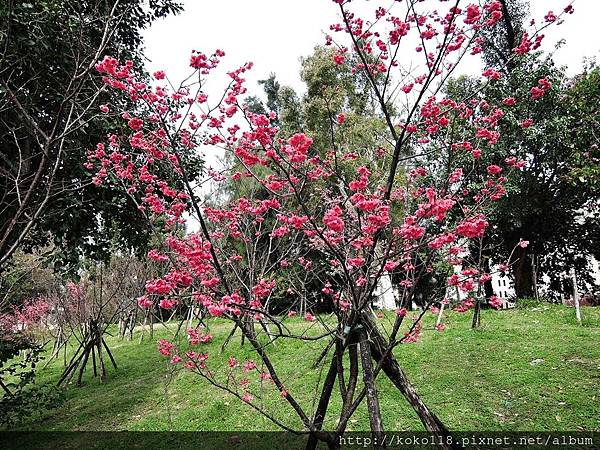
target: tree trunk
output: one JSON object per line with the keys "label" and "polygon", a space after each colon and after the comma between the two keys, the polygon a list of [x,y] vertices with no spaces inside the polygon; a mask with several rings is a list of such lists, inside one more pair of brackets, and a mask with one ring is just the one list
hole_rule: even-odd
{"label": "tree trunk", "polygon": [[[494,294],[494,290],[491,278],[483,283],[484,293],[486,299],[490,299]],[[488,274],[491,273],[491,267],[490,260],[487,256],[485,259],[485,269]]]}
{"label": "tree trunk", "polygon": [[536,254],[532,255],[532,274],[533,290],[536,301],[540,301],[539,300],[538,279],[537,266],[538,261],[535,255]]}
{"label": "tree trunk", "polygon": [[337,373],[337,351],[332,357],[330,366],[324,382],[318,406],[312,422],[314,427],[314,432],[310,433],[306,447],[306,450],[315,450],[319,439],[319,437],[316,432],[321,431],[335,382]]}
{"label": "tree trunk", "polygon": [[527,253],[527,249],[518,246],[514,252],[511,262],[514,277],[515,289],[515,294],[517,298],[533,297],[533,267],[530,259]]}
{"label": "tree trunk", "polygon": [[373,448],[377,450],[385,447],[382,445],[383,439],[383,432],[384,432],[379,401],[375,384],[374,371],[372,363],[371,347],[364,329],[361,328],[359,332],[360,349],[360,353],[363,371],[363,381],[365,385],[370,425],[373,441]]}
{"label": "tree trunk", "polygon": [[[402,370],[394,356],[390,354],[383,360],[382,367],[383,371],[403,395],[412,407],[428,432],[432,434],[435,438],[439,448],[447,450],[463,448],[441,421],[423,402]],[[374,360],[379,363],[387,347],[387,342],[367,315],[363,314],[363,322],[367,328],[367,332],[370,337],[371,353]]]}
{"label": "tree trunk", "polygon": [[475,303],[474,312],[472,322],[472,329],[479,327],[481,323],[481,298],[478,296]]}
{"label": "tree trunk", "polygon": [[436,327],[438,327],[441,323],[442,318],[445,307],[445,303],[443,302],[442,302],[440,307],[436,321]]}

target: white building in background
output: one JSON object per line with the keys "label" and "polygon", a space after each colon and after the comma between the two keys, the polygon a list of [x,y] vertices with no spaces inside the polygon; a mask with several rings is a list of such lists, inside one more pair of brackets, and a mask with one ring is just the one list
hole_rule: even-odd
{"label": "white building in background", "polygon": [[397,291],[392,285],[391,277],[388,272],[384,272],[379,281],[374,293],[376,299],[372,304],[379,309],[386,309],[388,310],[397,308],[396,301]]}
{"label": "white building in background", "polygon": [[514,284],[511,278],[507,274],[503,274],[497,271],[492,274],[492,279],[491,281],[494,292],[494,295],[503,300],[508,300],[514,298],[515,294]]}

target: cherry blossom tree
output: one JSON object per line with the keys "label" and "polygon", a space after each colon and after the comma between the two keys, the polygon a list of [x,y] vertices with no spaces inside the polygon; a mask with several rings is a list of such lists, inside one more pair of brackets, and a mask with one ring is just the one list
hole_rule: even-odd
{"label": "cherry blossom tree", "polygon": [[[391,380],[443,448],[456,447],[447,428],[419,396],[392,351],[398,346],[416,341],[423,330],[422,319],[433,300],[412,320],[405,320],[418,281],[440,263],[456,268],[446,284],[473,295],[460,308],[466,310],[475,305],[478,287],[489,275],[465,255],[468,241],[481,239],[488,227],[486,214],[505,193],[504,183],[524,162],[509,156],[502,165],[489,165],[484,186],[466,184],[464,175],[478,166],[480,156],[499,142],[498,121],[516,99],[491,104],[473,96],[457,101],[441,94],[446,81],[462,60],[482,52],[481,31],[503,19],[502,2],[492,0],[463,6],[460,1],[404,1],[387,8],[335,0],[340,21],[332,26],[325,43],[334,49],[332,60],[367,79],[368,94],[378,108],[377,116],[386,129],[377,148],[352,147],[351,142],[338,139],[347,126],[344,104],[329,116],[330,141],[318,146],[302,131],[283,138],[275,125],[277,115],[252,113],[242,99],[246,92],[244,75],[252,68],[251,62],[226,73],[223,92],[215,97],[206,85],[219,78],[224,52],[220,49],[211,54],[194,51],[190,59],[191,74],[180,84],[174,86],[163,71],[157,71],[151,84],[136,80],[132,63],[106,57],[95,66],[116,96],[125,95],[138,106],[129,111],[113,111],[120,102],[101,106],[105,114],[120,114],[128,130],[120,135],[112,134],[88,154],[86,165],[96,185],[119,186],[130,195],[151,222],[167,234],[163,250],[152,250],[148,256],[169,266],[167,273],[146,283],[147,294],[138,299],[142,307],[174,308],[184,305],[200,307],[204,321],[224,320],[251,345],[259,363],[230,356],[227,366],[214,364],[201,345],[215,338],[200,327],[188,329],[190,348],[159,340],[159,352],[214,386],[235,396],[283,429],[309,435],[307,448],[314,448],[320,440],[335,448],[357,408],[366,402],[372,434],[379,437],[384,430],[377,388],[382,376]],[[292,390],[283,379],[270,353],[279,340],[322,341],[324,350],[314,358],[326,362],[323,380],[316,386],[304,386],[308,393],[315,392],[314,408],[302,401],[303,393]],[[260,187],[260,195],[217,199],[203,196],[201,187],[188,176],[185,161],[199,153],[220,152],[230,164],[206,170],[206,183],[216,184],[244,179]],[[397,309],[388,328],[372,314],[372,300],[382,278],[393,271],[400,276]],[[269,395],[276,396],[301,420],[300,429],[255,399]],[[332,431],[322,431],[332,397],[338,397],[342,405]],[[528,50],[540,35],[531,29],[515,53]],[[502,75],[490,67],[483,70],[484,85],[496,82]],[[180,228],[187,221],[198,223],[200,231],[184,235]],[[547,89],[542,79],[532,90],[532,95],[543,96]],[[425,159],[438,161],[435,169],[423,167]],[[259,393],[249,379],[254,376],[261,380]],[[318,313],[321,302],[327,302],[330,313]],[[286,294],[302,300],[290,303]],[[282,312],[278,304],[290,305]],[[434,298],[443,299],[444,289]]]}

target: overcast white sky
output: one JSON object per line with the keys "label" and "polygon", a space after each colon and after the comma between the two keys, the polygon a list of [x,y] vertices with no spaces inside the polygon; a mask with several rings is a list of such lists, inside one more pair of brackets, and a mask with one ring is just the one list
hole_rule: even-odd
{"label": "overcast white sky", "polygon": [[[188,72],[188,63],[191,50],[195,49],[209,53],[219,47],[227,52],[224,64],[230,69],[250,60],[256,64],[247,78],[251,82],[248,87],[252,90],[255,81],[264,78],[271,72],[275,72],[280,82],[302,91],[302,84],[299,77],[300,64],[299,57],[310,55],[315,45],[324,44],[324,34],[331,24],[339,21],[337,5],[331,0],[183,0],[185,11],[178,16],[172,16],[155,23],[145,34],[149,70],[165,69],[172,81],[177,82]],[[566,38],[566,44],[556,55],[557,64],[567,65],[571,74],[578,72],[584,57],[598,56],[600,52],[600,37],[598,21],[600,17],[600,0],[574,0],[575,14],[569,15],[563,25],[546,29],[545,48],[550,50],[560,37]],[[531,0],[531,14],[539,21],[549,9],[558,13],[568,4],[568,0]],[[465,0],[464,5],[473,1]]]}

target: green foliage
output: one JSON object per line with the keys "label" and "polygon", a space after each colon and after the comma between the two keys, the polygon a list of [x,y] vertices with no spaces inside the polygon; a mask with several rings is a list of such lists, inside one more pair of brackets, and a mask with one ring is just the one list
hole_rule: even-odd
{"label": "green foliage", "polygon": [[2,388],[0,392],[0,425],[13,425],[25,419],[30,420],[46,409],[59,406],[61,397],[60,392],[52,386],[40,387],[34,385],[37,367],[43,358],[43,348],[44,347],[16,334],[12,339],[0,339],[0,381]]}
{"label": "green foliage", "polygon": [[[384,144],[387,131],[384,121],[377,113],[377,108],[366,78],[362,72],[353,73],[350,64],[338,65],[332,60],[334,50],[317,46],[312,55],[302,60],[301,78],[306,85],[306,93],[302,102],[303,115],[305,132],[313,138],[315,147],[322,152],[335,147],[351,149],[372,158],[376,149]],[[347,118],[343,128],[334,129],[337,113],[344,113]]]}
{"label": "green foliage", "polygon": [[[0,379],[5,387],[11,392],[22,390],[25,386],[33,380],[35,366],[39,360],[42,347],[25,338],[16,335],[13,339],[0,339]],[[18,357],[22,353],[26,355],[22,358]]]}
{"label": "green foliage", "polygon": [[278,90],[278,102],[280,106],[280,110],[278,118],[281,128],[288,131],[288,135],[293,130],[299,131],[303,129],[303,116],[302,105],[296,92],[291,87],[283,86]]}
{"label": "green foliage", "polygon": [[263,89],[267,97],[267,108],[271,111],[278,112],[281,106],[279,96],[279,92],[281,87],[279,82],[276,79],[276,75],[272,72],[267,79],[263,80],[259,80],[259,84],[263,85]]}
{"label": "green foliage", "polygon": [[598,104],[598,86],[600,86],[600,68],[592,66],[582,74],[574,79],[574,84],[569,93],[569,99],[572,103],[572,107],[578,120],[576,137],[578,141],[584,143],[574,155],[571,171],[567,178],[572,185],[577,188],[600,193],[600,150],[599,146],[600,136],[600,108]]}
{"label": "green foliage", "polygon": [[[600,199],[598,160],[600,155],[598,151],[600,87],[599,72],[592,64],[586,64],[580,75],[568,79],[564,68],[556,67],[551,59],[538,52],[519,56],[512,51],[523,39],[523,24],[527,19],[529,2],[501,0],[504,19],[484,31],[483,58],[487,66],[495,68],[503,73],[501,80],[482,86],[475,80],[463,77],[450,81],[446,90],[452,98],[463,98],[467,94],[478,96],[496,105],[509,95],[517,100],[516,106],[505,108],[506,114],[500,122],[501,137],[498,144],[484,149],[483,156],[475,165],[469,177],[474,186],[482,185],[487,165],[500,163],[509,154],[528,162],[524,170],[512,177],[506,187],[508,195],[498,203],[489,216],[491,234],[486,239],[484,256],[495,262],[505,262],[512,253],[512,266],[517,297],[533,296],[533,257],[539,275],[546,274],[551,277],[550,288],[556,293],[568,289],[559,276],[575,268],[583,281],[591,283],[589,263],[590,256],[600,257],[600,219],[597,206]],[[541,99],[533,100],[529,91],[542,77],[547,79],[554,85]],[[530,241],[529,247],[512,252],[520,239]],[[533,119],[533,126],[524,129],[520,122],[526,118]]]}
{"label": "green foliage", "polygon": [[42,415],[47,411],[59,407],[63,402],[65,398],[63,390],[51,385],[43,386],[31,386],[27,389],[12,397],[5,396],[0,399],[0,426],[5,426],[12,427],[26,421],[34,420]]}
{"label": "green foliage", "polygon": [[25,254],[22,252],[17,252],[5,269],[0,280],[0,312],[6,312],[8,305],[18,305],[25,299],[32,299],[49,291],[55,286],[56,281],[56,277],[51,267],[46,264],[46,253],[38,254]]}
{"label": "green foliage", "polygon": [[490,27],[484,27],[481,32],[484,39],[482,47],[483,49],[483,58],[487,67],[494,67],[505,72],[509,72],[514,67],[513,62],[514,54],[512,49],[518,46],[524,30],[523,24],[527,19],[529,15],[529,0],[500,0],[503,8],[503,19]]}

